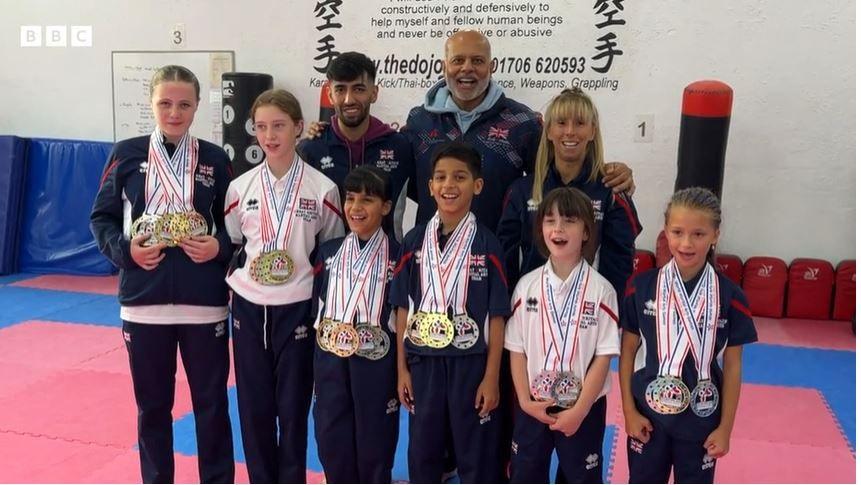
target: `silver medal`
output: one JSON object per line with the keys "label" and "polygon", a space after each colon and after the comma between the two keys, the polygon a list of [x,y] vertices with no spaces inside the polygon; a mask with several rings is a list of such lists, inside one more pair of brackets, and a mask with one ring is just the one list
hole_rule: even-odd
{"label": "silver medal", "polygon": [[373,326],[366,323],[356,325],[356,330],[359,335],[359,339],[360,343],[356,355],[375,361],[381,359],[387,355],[390,347],[390,338],[385,330],[378,326]]}
{"label": "silver medal", "polygon": [[453,317],[454,335],[451,345],[458,349],[463,350],[469,349],[477,343],[480,336],[479,327],[475,321],[466,314],[460,314]]}
{"label": "silver medal", "polygon": [[713,414],[718,407],[719,401],[719,392],[716,386],[709,380],[701,380],[691,393],[690,406],[693,413],[699,417],[707,417]]}
{"label": "silver medal", "polygon": [[580,379],[575,376],[573,372],[560,372],[554,384],[552,393],[557,405],[564,408],[571,408],[577,402],[582,390],[582,383]]}

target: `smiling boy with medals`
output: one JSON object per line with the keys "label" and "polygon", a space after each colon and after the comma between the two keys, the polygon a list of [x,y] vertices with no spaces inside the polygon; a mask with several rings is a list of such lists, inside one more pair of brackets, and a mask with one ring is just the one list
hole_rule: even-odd
{"label": "smiling boy with medals", "polygon": [[439,483],[444,471],[444,451],[447,433],[451,433],[457,454],[457,468],[462,483],[485,483],[501,481],[498,447],[500,417],[496,410],[499,400],[499,370],[504,334],[504,319],[510,311],[498,243],[492,232],[477,222],[470,209],[473,196],[482,190],[481,158],[472,147],[452,141],[440,146],[434,157],[432,178],[428,183],[439,210],[427,225],[418,225],[405,236],[390,293],[390,302],[397,307],[398,392],[401,402],[411,411],[408,462],[411,482]]}
{"label": "smiling boy with medals", "polygon": [[665,231],[673,258],[663,267],[645,272],[634,278],[626,292],[621,318],[623,334],[619,372],[628,443],[628,458],[631,483],[667,483],[672,470],[675,483],[710,483],[714,481],[715,460],[728,452],[741,385],[741,346],[756,341],[757,337],[746,299],[740,288],[712,266],[721,220],[720,200],[704,188],[688,188],[675,193],[665,211]]}
{"label": "smiling boy with medals", "polygon": [[610,389],[609,367],[611,358],[619,353],[615,292],[611,284],[589,265],[588,261],[594,254],[594,248],[588,244],[595,227],[591,202],[581,191],[571,188],[557,188],[548,193],[538,208],[536,219],[536,244],[549,261],[542,266],[528,273],[519,281],[512,297],[512,316],[506,328],[505,346],[511,353],[511,370],[519,405],[515,417],[512,445],[511,483],[540,483],[549,481],[550,459],[554,448],[568,483],[601,483],[602,447],[606,418],[606,395]]}

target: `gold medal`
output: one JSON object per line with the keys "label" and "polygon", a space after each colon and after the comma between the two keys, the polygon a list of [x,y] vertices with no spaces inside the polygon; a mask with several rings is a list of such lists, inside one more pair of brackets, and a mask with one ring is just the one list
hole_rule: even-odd
{"label": "gold medal", "polygon": [[432,348],[439,349],[446,347],[452,342],[454,335],[454,327],[451,321],[445,313],[435,312],[430,313],[426,313],[421,323],[420,330],[421,338],[425,345]]}
{"label": "gold medal", "polygon": [[254,281],[267,286],[274,286],[283,284],[287,282],[293,274],[295,265],[292,259],[285,250],[275,250],[261,253],[253,260],[249,269],[249,274]]}
{"label": "gold medal", "polygon": [[159,239],[157,235],[157,227],[159,222],[160,216],[153,214],[144,214],[134,221],[131,227],[130,233],[132,238],[142,235],[150,234],[149,238],[144,240],[141,245],[145,247],[149,247],[158,243]]}
{"label": "gold medal", "polygon": [[421,330],[422,322],[426,314],[423,312],[417,312],[412,315],[408,321],[406,331],[407,337],[412,344],[419,347],[426,346],[421,336]]}
{"label": "gold medal", "polygon": [[359,336],[353,325],[345,323],[336,323],[329,336],[329,348],[331,352],[340,357],[344,358],[349,357],[356,353],[359,347]]}
{"label": "gold medal", "polygon": [[186,238],[190,230],[190,224],[186,213],[174,213],[170,220],[169,231],[173,237],[172,244],[168,242],[168,245],[177,246]]}
{"label": "gold medal", "polygon": [[203,236],[207,235],[209,232],[207,221],[200,213],[193,211],[185,213],[189,225],[187,235],[192,237]]}
{"label": "gold medal", "polygon": [[173,247],[177,245],[176,240],[172,231],[175,225],[172,221],[178,215],[174,213],[166,213],[161,215],[155,225],[155,235],[159,242],[163,243],[170,247]]}
{"label": "gold medal", "polygon": [[330,353],[329,343],[329,339],[331,332],[334,328],[336,323],[332,319],[324,318],[319,322],[316,334],[317,345],[323,350]]}
{"label": "gold medal", "polygon": [[168,213],[162,215],[156,224],[155,231],[159,240],[171,248],[179,245],[181,241],[189,235],[191,226],[187,213]]}

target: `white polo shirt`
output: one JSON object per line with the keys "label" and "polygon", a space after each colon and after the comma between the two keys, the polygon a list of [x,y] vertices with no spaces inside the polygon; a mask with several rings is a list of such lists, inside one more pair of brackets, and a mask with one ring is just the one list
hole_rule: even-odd
{"label": "white polo shirt", "polygon": [[[512,315],[507,324],[505,336],[505,348],[512,352],[526,354],[528,375],[530,383],[543,370],[550,343],[550,322],[542,322],[542,280],[544,268],[547,268],[556,304],[560,307],[579,270],[574,269],[564,282],[553,272],[550,260],[542,266],[530,272],[519,280],[512,297]],[[594,356],[599,355],[619,355],[620,343],[616,294],[611,284],[592,267],[588,267],[588,275],[577,345],[572,372],[582,381]],[[609,372],[598,397],[605,395],[610,391],[611,382]],[[570,340],[567,348],[569,352],[574,342]]]}
{"label": "white polo shirt", "polygon": [[294,217],[287,248],[278,248],[287,250],[294,263],[294,272],[290,280],[281,285],[267,286],[254,281],[248,273],[251,263],[260,253],[263,248],[260,217],[264,194],[261,170],[267,170],[274,186],[275,197],[280,198],[288,187],[288,175],[277,178],[270,171],[267,163],[263,163],[232,181],[228,189],[225,204],[225,225],[233,243],[239,245],[245,237],[245,250],[247,257],[244,266],[233,271],[226,279],[229,286],[246,300],[259,305],[285,305],[310,299],[312,295],[313,277],[313,267],[309,257],[317,244],[344,235],[344,227],[340,212],[340,199],[337,186],[323,174],[297,157],[296,162],[304,164],[302,176],[298,186],[299,194],[292,211],[288,210],[284,217]]}

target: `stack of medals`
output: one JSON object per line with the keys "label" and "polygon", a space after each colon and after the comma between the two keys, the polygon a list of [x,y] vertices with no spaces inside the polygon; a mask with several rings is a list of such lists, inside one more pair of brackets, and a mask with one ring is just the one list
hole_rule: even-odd
{"label": "stack of medals", "polygon": [[132,238],[141,235],[151,235],[141,244],[146,247],[161,243],[169,247],[176,247],[185,239],[189,237],[202,236],[209,234],[208,224],[202,215],[193,211],[187,212],[169,212],[161,215],[153,214],[143,214],[132,224],[131,233]]}
{"label": "stack of medals", "polygon": [[[466,301],[469,278],[469,258],[476,231],[475,216],[470,212],[461,221],[452,233],[443,251],[439,249],[438,232],[440,221],[438,213],[429,222],[425,231],[422,248],[423,254],[420,264],[420,275],[422,299],[416,311],[407,322],[406,336],[414,346],[441,349],[451,345],[460,350],[469,349],[477,343],[480,336],[478,324],[466,313]],[[453,310],[453,318],[449,318],[449,307]]]}
{"label": "stack of medals", "polygon": [[130,232],[132,238],[142,235],[151,235],[141,244],[147,247],[162,243],[170,247],[178,246],[185,238],[209,234],[208,225],[204,217],[193,210],[194,174],[197,166],[198,140],[186,133],[179,142],[173,156],[169,157],[162,141],[162,133],[156,128],[150,139],[145,186],[145,209],[143,214],[133,222]]}
{"label": "stack of medals", "polygon": [[[533,398],[539,401],[554,401],[557,406],[568,409],[573,406],[579,398],[582,390],[582,383],[573,370],[575,365],[582,367],[576,353],[579,341],[580,319],[588,283],[589,269],[584,260],[573,270],[575,274],[574,279],[563,300],[561,310],[557,305],[550,279],[550,270],[546,264],[543,270],[541,298],[542,339],[545,343],[545,360],[542,371],[530,381],[530,391]],[[550,334],[549,347],[544,336],[548,329]]]}
{"label": "stack of medals", "polygon": [[249,276],[256,282],[262,285],[273,286],[286,283],[294,273],[295,265],[286,248],[295,218],[295,207],[299,197],[299,189],[304,170],[304,164],[296,154],[287,173],[286,187],[283,196],[277,197],[268,165],[260,170],[263,193],[263,200],[260,211],[260,230],[263,246],[259,254],[252,260],[248,270]]}
{"label": "stack of medals", "polygon": [[[381,227],[361,250],[357,235],[353,232],[347,236],[333,259],[328,282],[326,308],[317,330],[317,342],[321,349],[343,358],[356,355],[372,360],[379,360],[389,352],[390,340],[387,332],[379,325],[385,303],[385,293],[389,247],[387,238]],[[353,325],[354,318],[364,323]]]}
{"label": "stack of medals", "polygon": [[[700,417],[707,417],[714,413],[719,403],[718,388],[710,381],[710,364],[714,355],[719,307],[718,277],[711,265],[707,264],[694,290],[689,298],[675,261],[671,260],[658,274],[656,320],[658,358],[660,367],[658,377],[648,385],[645,394],[646,401],[652,410],[660,414],[680,414],[689,407],[694,414]],[[681,378],[684,361],[689,351],[693,355],[698,375],[698,384],[691,393]]]}

